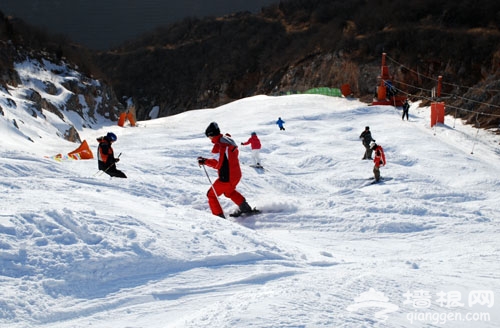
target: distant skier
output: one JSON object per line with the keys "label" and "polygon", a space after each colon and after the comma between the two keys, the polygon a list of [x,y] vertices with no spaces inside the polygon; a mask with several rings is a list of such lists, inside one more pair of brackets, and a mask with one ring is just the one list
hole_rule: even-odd
{"label": "distant skier", "polygon": [[364,131],[361,134],[359,138],[362,139],[362,143],[365,148],[365,152],[363,157],[362,160],[371,160],[372,158],[372,151],[370,147],[370,143],[376,141],[372,138],[369,126],[366,126]]}
{"label": "distant skier", "polygon": [[402,115],[402,119],[403,121],[405,117],[405,115],[408,122],[408,118],[409,110],[410,106],[408,102],[408,99],[406,99],[402,107],[403,111]]}
{"label": "distant skier", "polygon": [[113,132],[108,132],[106,136],[99,137],[97,140],[99,142],[98,149],[98,169],[103,171],[112,177],[127,178],[127,176],[121,171],[116,168],[116,163],[119,162],[119,158],[114,158],[114,152],[112,147],[112,143],[116,142],[117,137]]}
{"label": "distant skier", "polygon": [[242,142],[241,145],[246,145],[250,144],[252,151],[252,157],[254,161],[255,166],[260,167],[262,167],[260,163],[260,155],[261,143],[256,133],[257,132],[252,132],[250,137],[246,142]]}
{"label": "distant skier", "polygon": [[283,124],[286,122],[282,120],[281,117],[279,117],[276,123],[279,127],[281,131],[282,130],[284,131],[285,129]]}
{"label": "distant skier", "polygon": [[375,156],[373,160],[374,162],[374,166],[373,171],[376,183],[380,180],[380,166],[385,166],[386,164],[386,160],[383,148],[379,145],[378,145],[374,142],[373,141],[370,145],[371,150],[375,152]]}
{"label": "distant skier", "polygon": [[393,96],[397,94],[397,90],[396,89],[393,85],[391,81],[387,80],[384,83],[384,84],[386,87],[386,93],[387,99],[389,99]]}
{"label": "distant skier", "polygon": [[250,213],[254,211],[246,201],[246,199],[235,189],[242,176],[238,157],[239,151],[235,142],[227,134],[223,136],[216,122],[212,122],[206,129],[205,134],[211,141],[214,145],[211,152],[216,155],[213,159],[209,159],[202,157],[197,158],[199,165],[206,165],[218,170],[218,179],[216,179],[211,188],[207,191],[208,202],[211,210],[214,215],[225,218],[223,211],[218,199],[218,196],[222,194],[233,201],[239,207],[231,216],[237,217],[244,213]]}

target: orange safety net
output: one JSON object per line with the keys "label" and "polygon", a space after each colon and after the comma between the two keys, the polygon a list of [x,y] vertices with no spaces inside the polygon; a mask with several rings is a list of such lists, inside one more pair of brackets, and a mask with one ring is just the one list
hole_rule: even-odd
{"label": "orange safety net", "polygon": [[59,154],[49,157],[57,161],[70,160],[76,160],[93,159],[94,157],[92,152],[86,140],[84,140],[79,147],[66,155]]}

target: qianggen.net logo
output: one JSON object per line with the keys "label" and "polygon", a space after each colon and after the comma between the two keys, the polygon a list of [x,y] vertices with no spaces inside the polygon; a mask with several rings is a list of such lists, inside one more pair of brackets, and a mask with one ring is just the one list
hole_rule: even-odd
{"label": "qianggen.net logo", "polygon": [[455,321],[466,322],[487,322],[491,321],[491,313],[487,310],[492,310],[494,303],[494,292],[490,290],[473,290],[466,293],[457,290],[447,291],[448,292],[441,291],[433,293],[430,291],[421,289],[412,291],[407,291],[401,295],[403,300],[401,308],[398,304],[390,302],[389,298],[385,296],[383,292],[370,288],[367,292],[361,293],[358,297],[354,298],[354,303],[349,305],[346,310],[350,312],[362,313],[366,311],[373,315],[375,320],[382,322],[386,322],[394,314],[404,312],[406,320],[412,324],[418,322],[425,324],[444,324]]}

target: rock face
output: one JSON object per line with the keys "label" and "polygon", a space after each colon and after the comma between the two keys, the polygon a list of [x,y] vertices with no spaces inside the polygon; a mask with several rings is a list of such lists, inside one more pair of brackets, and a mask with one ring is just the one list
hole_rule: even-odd
{"label": "rock face", "polygon": [[[82,142],[77,130],[83,127],[92,127],[104,120],[117,121],[120,112],[124,110],[124,105],[119,102],[111,86],[103,82],[84,75],[75,67],[47,53],[26,52],[15,48],[4,42],[0,47],[0,53],[6,58],[13,58],[8,68],[0,67],[0,97],[5,98],[0,103],[0,114],[5,115],[5,110],[25,110],[34,118],[47,120],[48,113],[54,114],[61,123],[53,124],[57,127],[57,134],[64,139],[74,142]],[[17,121],[15,127],[22,131],[23,126]],[[79,114],[76,117],[72,112]],[[55,122],[53,117],[50,122]]]}

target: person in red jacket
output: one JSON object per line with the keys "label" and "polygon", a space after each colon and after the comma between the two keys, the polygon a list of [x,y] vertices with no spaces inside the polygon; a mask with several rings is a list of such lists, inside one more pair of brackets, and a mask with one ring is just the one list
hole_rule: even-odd
{"label": "person in red jacket", "polygon": [[386,164],[386,160],[383,148],[379,145],[378,145],[374,142],[370,143],[370,148],[375,154],[373,161],[374,161],[374,166],[373,171],[375,179],[378,182],[380,179],[380,166],[385,166]]}
{"label": "person in red jacket", "polygon": [[225,218],[223,210],[217,197],[222,194],[233,201],[239,208],[229,216],[237,217],[244,213],[251,213],[252,209],[243,195],[235,189],[242,176],[238,157],[239,153],[238,147],[234,141],[229,135],[221,135],[217,122],[212,122],[206,129],[205,134],[211,141],[214,144],[211,152],[216,156],[210,159],[202,157],[198,157],[198,164],[208,166],[218,171],[218,179],[216,179],[207,193],[208,201],[210,208],[213,214],[220,217]]}
{"label": "person in red jacket", "polygon": [[257,136],[256,132],[252,132],[250,137],[246,142],[242,142],[241,145],[248,145],[250,144],[252,151],[252,157],[256,166],[261,168],[260,159],[260,155],[261,143],[258,137]]}

